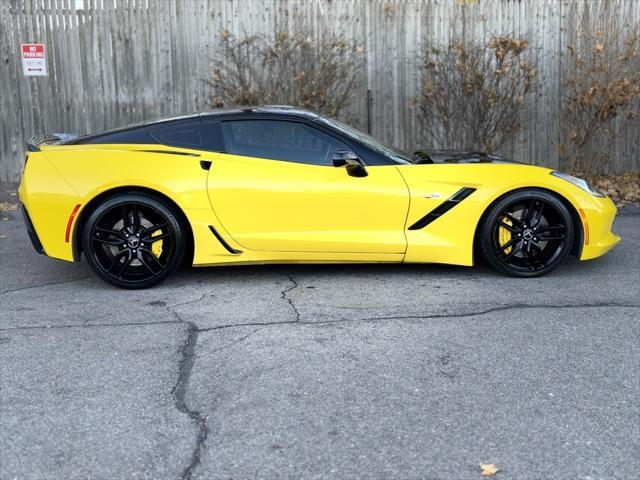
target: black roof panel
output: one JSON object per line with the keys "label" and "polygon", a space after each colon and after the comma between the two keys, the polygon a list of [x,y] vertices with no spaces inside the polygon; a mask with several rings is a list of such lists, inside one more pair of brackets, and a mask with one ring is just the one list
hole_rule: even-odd
{"label": "black roof panel", "polygon": [[[100,143],[101,138],[108,135],[121,134],[141,130],[145,127],[154,126],[165,124],[177,124],[200,119],[205,122],[221,120],[227,117],[237,118],[246,116],[248,118],[253,115],[258,116],[276,116],[297,117],[302,119],[311,120],[318,118],[318,114],[301,108],[289,106],[268,105],[266,106],[250,106],[215,110],[173,117],[150,120],[145,122],[129,125],[87,135],[74,138],[60,144],[71,144]],[[122,135],[123,142],[127,137],[127,135]],[[139,132],[144,135],[142,131]]]}
{"label": "black roof panel", "polygon": [[265,106],[254,106],[240,107],[232,109],[223,109],[199,113],[203,119],[212,120],[222,119],[228,116],[271,115],[276,116],[280,115],[292,117],[298,117],[310,120],[317,119],[319,115],[311,111],[297,107],[290,106],[269,105]]}

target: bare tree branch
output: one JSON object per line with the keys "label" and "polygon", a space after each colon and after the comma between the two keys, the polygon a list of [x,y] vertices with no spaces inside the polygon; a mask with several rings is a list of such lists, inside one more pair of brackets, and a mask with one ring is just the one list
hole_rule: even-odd
{"label": "bare tree branch", "polygon": [[537,70],[533,62],[526,39],[509,36],[493,37],[487,45],[454,40],[447,47],[425,49],[420,60],[419,70],[421,77],[420,93],[415,103],[426,143],[439,148],[458,148],[495,152],[521,130],[524,113],[523,105],[537,78]]}

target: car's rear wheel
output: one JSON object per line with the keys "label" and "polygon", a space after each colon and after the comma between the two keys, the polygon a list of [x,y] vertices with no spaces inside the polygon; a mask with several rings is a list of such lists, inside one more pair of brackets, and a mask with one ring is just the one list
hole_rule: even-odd
{"label": "car's rear wheel", "polygon": [[174,272],[181,264],[185,251],[185,237],[184,228],[172,208],[160,199],[140,193],[125,193],[111,197],[101,204],[92,212],[85,223],[82,238],[82,247],[89,265],[99,277],[116,286],[129,289],[147,288],[162,281]]}
{"label": "car's rear wheel", "polygon": [[479,246],[481,253],[491,267],[498,271],[509,275],[521,277],[534,277],[544,275],[557,267],[564,259],[571,249],[574,237],[574,225],[570,212],[560,199],[548,192],[534,189],[515,191],[507,195],[494,204],[486,214],[480,231]]}

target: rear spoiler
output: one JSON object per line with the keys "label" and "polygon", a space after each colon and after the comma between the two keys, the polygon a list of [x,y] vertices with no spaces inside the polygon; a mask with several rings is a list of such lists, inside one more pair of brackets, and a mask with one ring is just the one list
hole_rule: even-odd
{"label": "rear spoiler", "polygon": [[27,149],[32,152],[36,152],[40,150],[39,146],[43,144],[58,144],[66,142],[74,139],[78,137],[78,135],[67,133],[49,133],[51,134],[37,135],[31,136],[26,143]]}

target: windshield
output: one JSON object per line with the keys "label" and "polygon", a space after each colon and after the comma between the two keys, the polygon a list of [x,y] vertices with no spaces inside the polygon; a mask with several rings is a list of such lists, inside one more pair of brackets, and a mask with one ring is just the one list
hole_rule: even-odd
{"label": "windshield", "polygon": [[385,145],[381,143],[373,137],[358,130],[337,120],[324,117],[321,117],[315,120],[339,131],[343,134],[365,145],[376,152],[386,156],[398,163],[403,164],[413,163],[410,155],[402,151]]}

